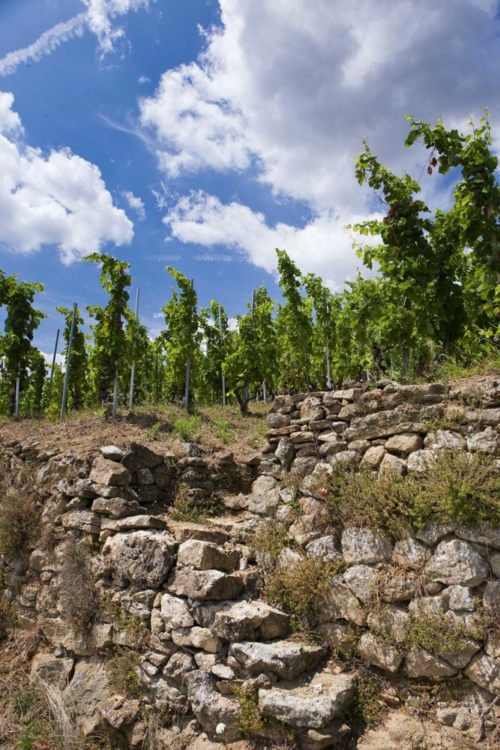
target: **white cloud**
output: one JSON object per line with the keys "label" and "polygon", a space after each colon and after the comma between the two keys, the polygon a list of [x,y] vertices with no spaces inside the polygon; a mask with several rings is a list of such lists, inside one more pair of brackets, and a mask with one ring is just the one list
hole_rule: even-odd
{"label": "white cloud", "polygon": [[338,288],[342,280],[354,276],[359,264],[351,248],[351,239],[343,227],[348,223],[354,223],[367,217],[353,214],[336,215],[331,212],[322,212],[302,229],[279,222],[275,227],[269,227],[263,214],[254,212],[246,206],[236,203],[222,204],[217,197],[198,192],[182,198],[169,212],[164,220],[174,238],[184,243],[194,243],[209,247],[223,245],[234,249],[255,265],[271,273],[276,267],[276,248],[285,248],[304,273],[311,272],[322,275],[326,284],[333,289]]}
{"label": "white cloud", "polygon": [[123,195],[128,204],[130,208],[136,211],[138,215],[140,220],[145,220],[146,216],[145,206],[141,198],[136,196],[130,191],[123,191]]}
{"label": "white cloud", "polygon": [[12,110],[13,96],[9,93],[0,93],[0,162],[2,166],[2,179],[0,183],[0,243],[14,251],[29,252],[39,250],[43,244],[53,244],[58,246],[62,261],[66,264],[100,249],[103,243],[110,242],[120,246],[130,242],[133,236],[133,225],[123,210],[115,207],[98,168],[67,149],[55,150],[46,155],[39,149],[27,146],[21,141],[22,125],[18,115]]}
{"label": "white cloud", "polygon": [[124,15],[131,11],[136,11],[142,8],[148,8],[150,3],[157,0],[79,0],[87,9],[64,22],[59,23],[45,32],[32,44],[9,53],[0,60],[0,76],[6,76],[14,73],[21,64],[38,61],[43,57],[52,53],[62,44],[77,36],[81,37],[87,28],[97,37],[99,54],[103,56],[115,50],[117,42],[126,40],[123,28],[115,23],[117,17]]}
{"label": "white cloud", "polygon": [[[366,135],[372,150],[397,171],[405,169],[418,177],[427,158],[422,148],[403,149],[408,127],[403,115],[410,113],[419,119],[434,121],[441,114],[448,123],[464,122],[464,117],[489,105],[494,117],[500,117],[500,104],[497,94],[500,71],[495,0],[456,0],[452,3],[437,3],[433,0],[353,0],[349,3],[329,0],[220,0],[221,26],[205,32],[206,48],[196,61],[165,72],[154,95],[140,99],[141,124],[156,137],[159,166],[170,177],[207,169],[244,171],[270,186],[277,197],[304,201],[315,217],[305,229],[266,226],[265,218],[240,205],[217,206],[208,197],[183,199],[166,217],[173,235],[186,241],[242,247],[255,264],[272,269],[275,238],[325,275],[338,281],[355,264],[343,224],[372,210],[373,195],[356,185],[353,160],[361,150],[360,136]],[[425,180],[424,195],[433,203],[442,187],[435,176]],[[238,225],[240,221],[257,232],[260,242],[245,235]]]}

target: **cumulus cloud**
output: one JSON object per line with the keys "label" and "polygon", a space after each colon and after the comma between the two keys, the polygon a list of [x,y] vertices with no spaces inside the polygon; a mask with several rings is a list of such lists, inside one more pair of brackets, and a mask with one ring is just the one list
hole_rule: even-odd
{"label": "cumulus cloud", "polygon": [[[366,136],[373,151],[397,171],[407,170],[419,177],[427,159],[423,149],[402,147],[407,130],[405,113],[432,122],[441,114],[447,122],[464,126],[467,114],[480,114],[487,104],[496,118],[500,113],[497,91],[500,68],[495,0],[456,0],[452,3],[437,3],[433,0],[353,0],[349,3],[299,0],[220,0],[221,24],[205,33],[206,48],[196,61],[164,72],[154,95],[140,99],[141,125],[156,136],[159,166],[170,177],[207,169],[244,171],[270,186],[276,196],[304,201],[315,216],[307,228],[268,227],[263,217],[238,204],[222,206],[207,198],[185,198],[168,215],[167,222],[177,239],[244,248],[253,262],[270,269],[275,233],[299,254],[301,266],[313,265],[332,278],[352,267],[354,260],[342,225],[353,216],[371,213],[374,197],[357,185],[354,176],[354,159],[361,149],[360,136]],[[424,195],[432,202],[441,188],[434,178],[425,182]],[[238,229],[238,220],[253,228],[262,242],[253,241]],[[316,246],[304,242],[314,239]]]}
{"label": "cumulus cloud", "polygon": [[193,243],[208,247],[224,245],[232,248],[253,264],[271,273],[276,269],[276,248],[285,248],[293,259],[297,261],[304,273],[311,272],[322,275],[326,284],[333,289],[338,289],[341,281],[355,275],[358,263],[351,247],[351,239],[344,229],[345,223],[355,223],[364,218],[375,218],[376,214],[370,216],[351,214],[338,215],[325,211],[301,229],[281,222],[272,227],[268,225],[264,215],[238,203],[223,204],[217,197],[201,192],[197,192],[182,198],[169,212],[164,220],[172,236],[184,243]]}
{"label": "cumulus cloud", "polygon": [[29,46],[12,51],[0,59],[0,76],[6,76],[14,73],[21,64],[38,61],[43,57],[52,53],[62,44],[78,36],[82,36],[87,28],[97,37],[99,54],[103,56],[115,50],[117,43],[125,40],[124,28],[116,24],[117,17],[124,15],[131,11],[136,11],[142,8],[148,8],[151,3],[157,0],[80,0],[86,10],[63,22],[57,24],[45,32]]}
{"label": "cumulus cloud", "polygon": [[22,141],[22,123],[12,108],[14,97],[9,93],[0,93],[0,162],[2,166],[2,180],[0,184],[0,244],[19,252],[29,252],[39,250],[43,244],[53,244],[58,246],[62,261],[66,264],[98,250],[108,241],[120,246],[130,242],[133,236],[133,225],[123,210],[115,207],[97,167],[67,149],[53,150],[46,156],[40,149],[25,145]]}
{"label": "cumulus cloud", "polygon": [[146,216],[145,206],[141,198],[136,196],[130,191],[123,191],[123,195],[126,201],[130,208],[137,212],[140,220],[145,220]]}

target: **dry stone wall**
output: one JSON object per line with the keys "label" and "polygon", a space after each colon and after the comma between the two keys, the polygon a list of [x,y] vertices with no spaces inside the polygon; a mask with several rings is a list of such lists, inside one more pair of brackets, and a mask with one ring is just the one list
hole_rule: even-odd
{"label": "dry stone wall", "polygon": [[[130,747],[147,747],[149,716],[161,711],[163,725],[156,734],[160,747],[200,750],[230,746],[254,732],[273,748],[293,736],[298,748],[314,750],[329,747],[459,747],[459,737],[487,744],[498,728],[500,688],[500,528],[469,528],[453,523],[412,530],[397,541],[372,528],[346,527],[340,535],[319,522],[325,506],[316,485],[338,462],[351,461],[376,473],[423,472],[442,449],[500,454],[500,384],[491,376],[450,387],[440,384],[405,386],[383,381],[372,391],[355,387],[341,391],[277,397],[268,416],[268,444],[262,455],[238,465],[228,453],[206,458],[198,445],[186,444],[183,456],[160,455],[145,446],[133,444],[125,450],[109,445],[91,454],[53,454],[14,442],[2,448],[11,473],[27,466],[44,495],[40,544],[28,554],[2,558],[3,596],[17,612],[18,627],[42,633],[46,645],[34,658],[31,671],[58,690],[84,736],[101,729],[125,737]],[[402,706],[397,687],[409,682],[461,676],[468,688],[460,703],[439,706],[434,717],[442,729],[433,745],[420,719],[404,739],[391,723],[382,737],[352,739],[352,706],[357,694],[357,658],[394,683],[387,697],[388,705]],[[278,565],[289,568],[308,558],[321,558],[336,568],[321,602],[317,639],[312,642],[293,634],[290,615],[262,599],[265,561],[252,547],[254,534],[272,519],[290,519],[292,505],[294,515]],[[228,512],[204,525],[173,520],[168,510],[180,482],[188,498],[201,502],[216,492]],[[133,668],[140,691],[133,695],[118,689],[112,668],[123,655],[134,655]],[[92,614],[82,623],[75,602],[89,600]],[[291,469],[300,479],[298,496],[283,480]]]}

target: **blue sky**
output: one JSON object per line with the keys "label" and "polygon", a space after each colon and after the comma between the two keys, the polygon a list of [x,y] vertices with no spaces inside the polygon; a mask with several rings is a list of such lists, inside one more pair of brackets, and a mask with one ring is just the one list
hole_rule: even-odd
{"label": "blue sky", "polygon": [[[54,306],[102,302],[96,267],[80,259],[98,248],[132,263],[133,285],[141,288],[141,316],[153,333],[162,326],[157,313],[170,294],[171,281],[163,266],[172,264],[194,279],[201,306],[217,298],[231,315],[242,312],[254,286],[264,282],[277,298],[274,247],[285,247],[303,270],[319,273],[332,288],[340,288],[358,267],[344,225],[377,212],[376,200],[354,183],[353,166],[362,135],[395,170],[407,169],[418,177],[426,157],[420,149],[403,150],[407,112],[432,122],[441,114],[447,123],[463,127],[469,114],[479,116],[483,107],[490,107],[494,125],[500,122],[498,8],[494,0],[418,0],[314,0],[77,0],[0,0],[0,265],[7,273],[46,283],[38,304],[49,315],[40,328],[35,343],[48,353],[60,322]],[[423,183],[424,196],[434,205],[449,200],[449,186],[434,179]]]}

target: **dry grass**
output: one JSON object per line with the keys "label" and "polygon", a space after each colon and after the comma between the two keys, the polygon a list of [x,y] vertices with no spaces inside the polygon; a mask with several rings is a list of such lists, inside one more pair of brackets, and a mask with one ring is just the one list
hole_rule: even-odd
{"label": "dry grass", "polygon": [[88,632],[99,613],[100,603],[99,593],[95,585],[90,565],[90,557],[89,552],[82,543],[78,544],[71,539],[65,544],[59,587],[61,599],[64,603],[65,612],[77,630],[83,633]]}
{"label": "dry grass", "polygon": [[79,452],[95,450],[96,445],[115,444],[123,448],[133,441],[148,445],[159,452],[171,451],[175,453],[180,450],[182,441],[199,439],[208,453],[223,450],[231,450],[236,458],[243,459],[261,449],[265,444],[265,418],[270,406],[261,402],[252,404],[252,413],[246,417],[241,417],[238,406],[203,406],[196,409],[193,414],[187,414],[183,408],[172,405],[147,405],[138,407],[132,412],[119,410],[116,422],[106,420],[99,411],[88,410],[71,413],[63,424],[45,419],[29,418],[5,421],[0,428],[0,444],[18,439],[23,445],[32,444],[42,449],[63,451],[73,449]]}
{"label": "dry grass", "polygon": [[0,481],[0,553],[12,558],[26,556],[33,548],[40,532],[41,496],[34,483],[32,473],[24,466],[12,466],[9,471],[4,464],[1,468]]}

